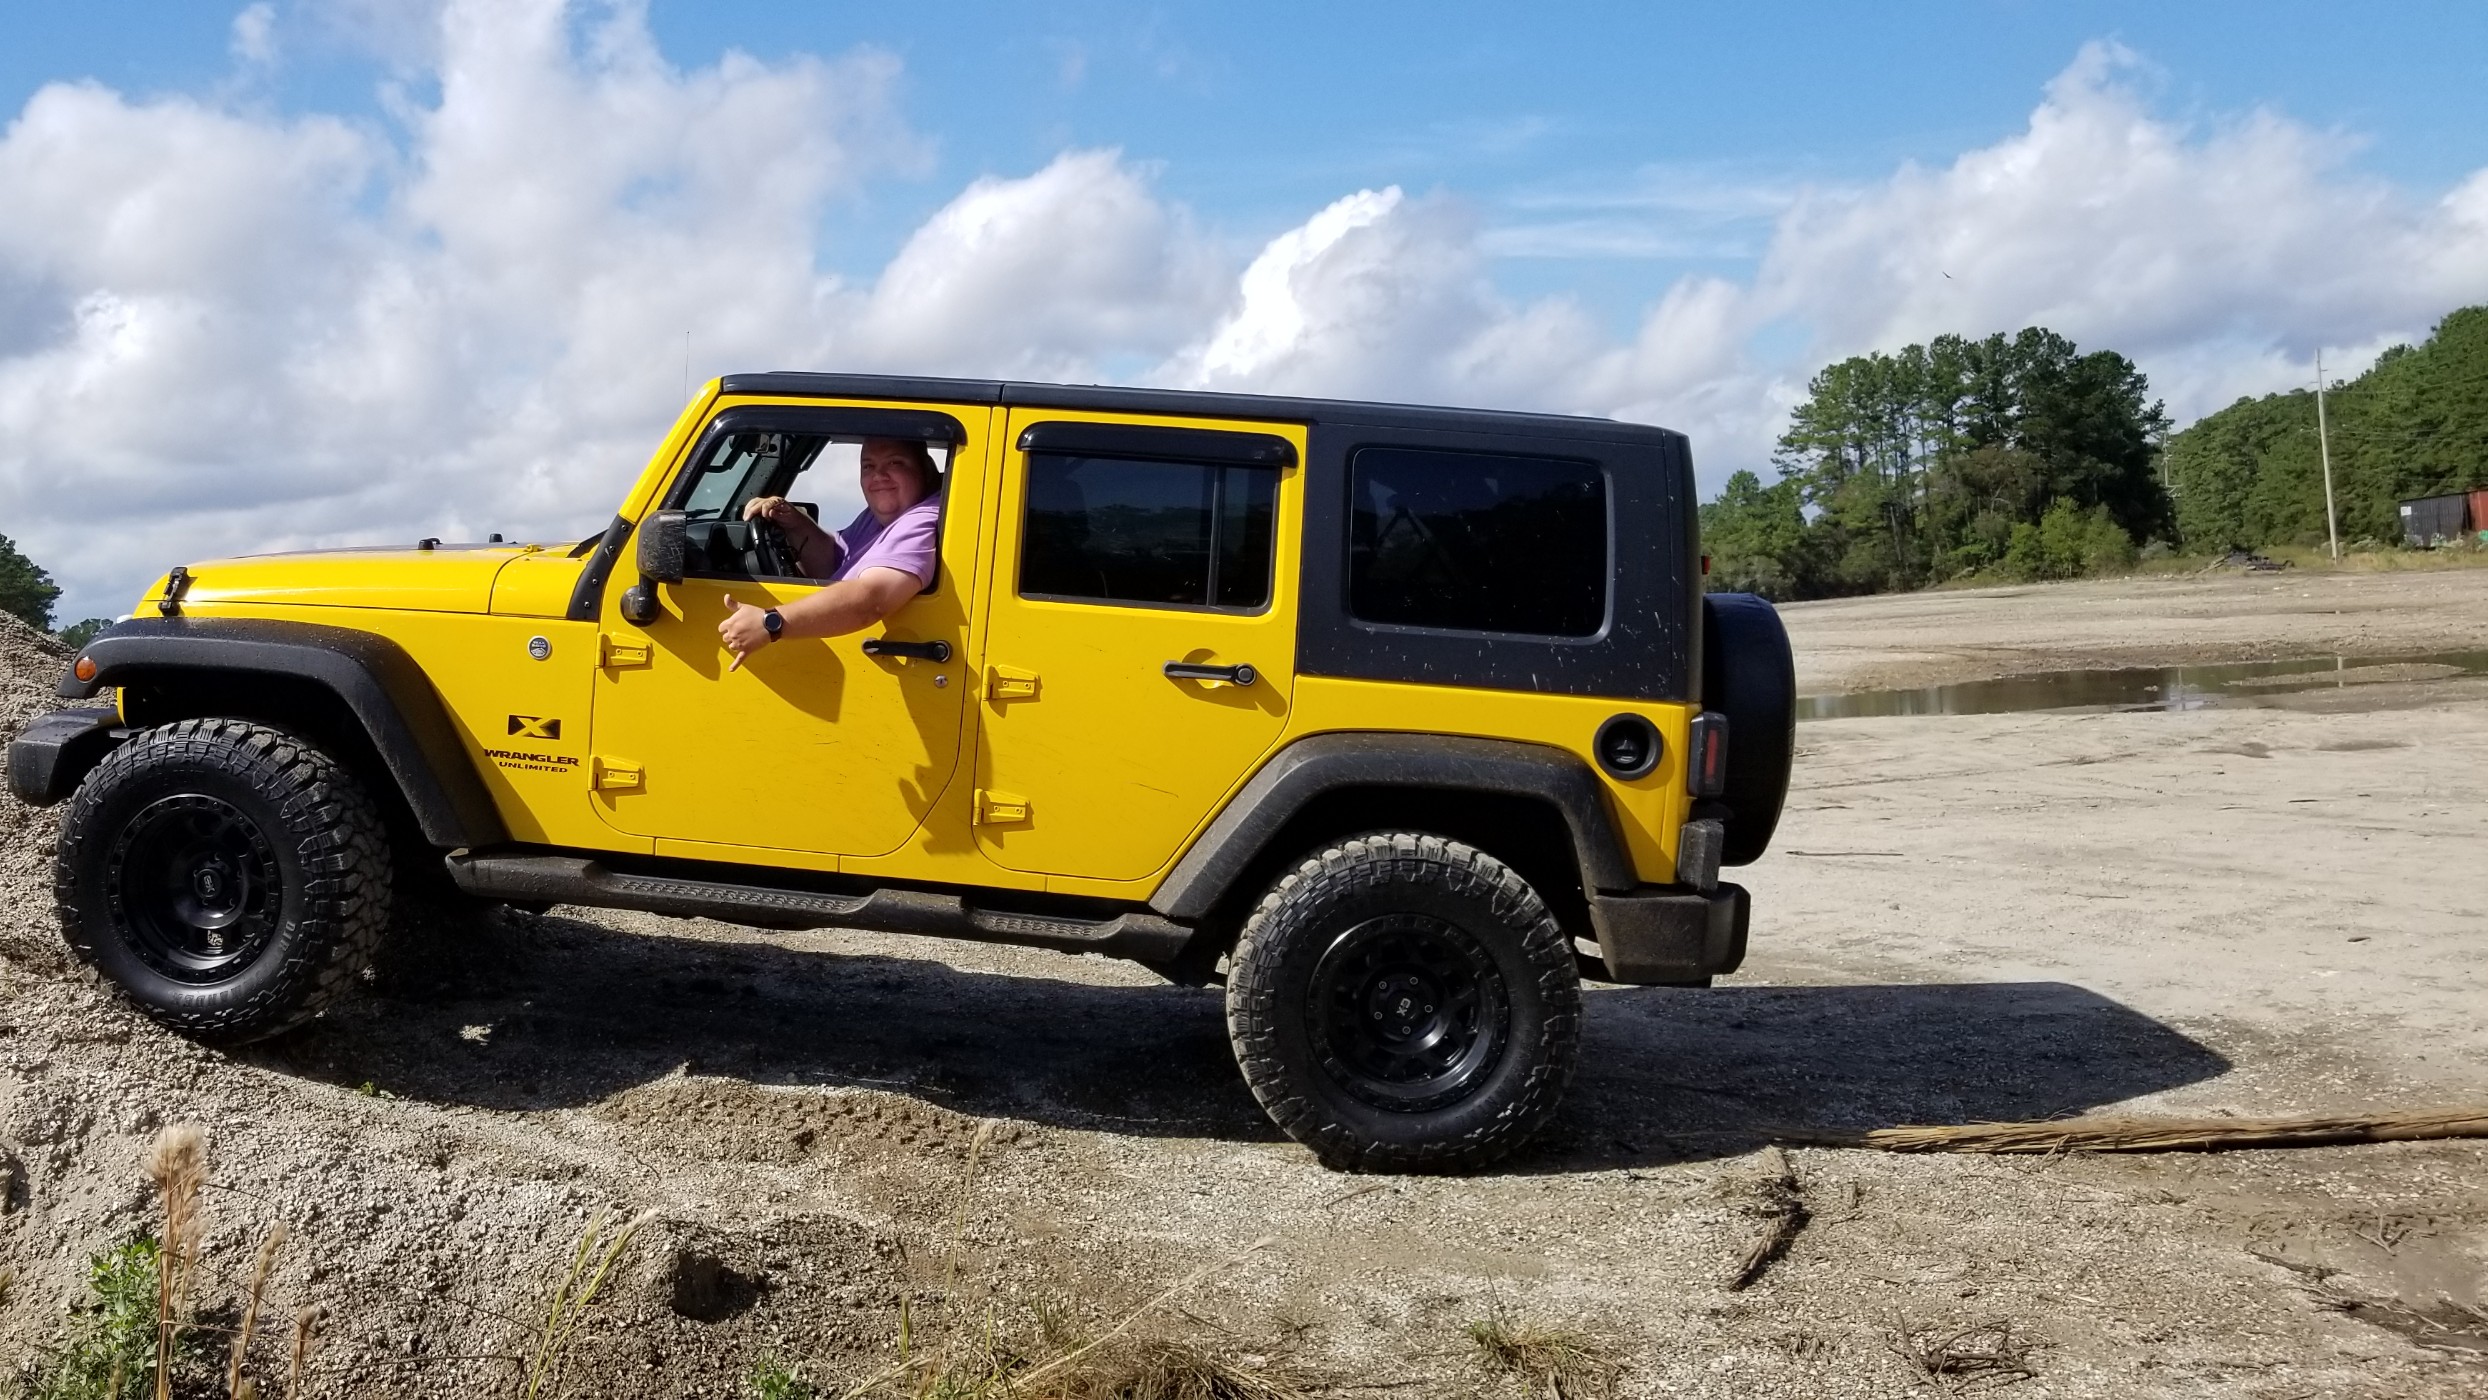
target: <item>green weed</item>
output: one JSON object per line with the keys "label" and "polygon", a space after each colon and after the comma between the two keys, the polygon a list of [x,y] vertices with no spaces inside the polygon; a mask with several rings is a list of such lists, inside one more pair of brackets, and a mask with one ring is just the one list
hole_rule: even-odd
{"label": "green weed", "polygon": [[755,1364],[746,1382],[755,1400],[819,1400],[820,1393],[817,1387],[804,1378],[799,1367],[789,1367],[774,1358],[764,1358]]}
{"label": "green weed", "polygon": [[152,1393],[158,1328],[159,1244],[153,1236],[144,1236],[93,1255],[89,1262],[88,1297],[73,1308],[67,1334],[59,1350],[30,1393],[31,1400],[135,1400]]}

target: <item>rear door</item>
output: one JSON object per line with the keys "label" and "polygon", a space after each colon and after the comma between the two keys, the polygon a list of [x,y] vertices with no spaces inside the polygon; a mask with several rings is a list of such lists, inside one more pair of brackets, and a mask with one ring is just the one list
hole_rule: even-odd
{"label": "rear door", "polygon": [[998,518],[979,709],[974,832],[984,854],[1009,870],[1133,881],[1157,872],[1279,737],[1291,702],[1296,624],[1296,538],[1305,434],[1299,425],[1082,413],[1014,408],[1003,433]]}

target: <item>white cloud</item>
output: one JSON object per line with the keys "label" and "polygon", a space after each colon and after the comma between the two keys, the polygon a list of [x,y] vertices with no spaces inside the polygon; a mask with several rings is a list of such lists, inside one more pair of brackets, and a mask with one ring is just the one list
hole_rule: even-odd
{"label": "white cloud", "polygon": [[[2488,169],[2431,203],[2355,171],[2355,143],[2262,110],[2202,132],[2156,116],[2133,80],[2140,61],[2121,47],[2090,45],[2048,88],[2025,129],[1937,170],[1908,165],[1875,185],[1782,192],[1765,181],[1716,182],[1697,170],[1681,198],[1668,196],[1664,171],[1598,208],[1594,230],[1611,244],[1669,249],[1778,203],[1767,246],[1748,280],[1689,275],[1667,290],[1620,345],[1564,298],[1515,305],[1494,294],[1466,227],[1394,192],[1354,195],[1272,242],[1245,274],[1236,305],[1211,338],[1169,370],[1180,382],[1302,391],[1413,393],[1487,404],[1606,414],[1667,423],[1692,432],[1706,482],[1761,461],[1812,370],[1830,359],[1955,331],[1977,334],[2039,324],[2136,358],[2182,422],[2238,397],[2312,381],[2314,350],[2329,345],[2328,374],[2354,373],[2390,344],[2420,336],[2443,311],[2488,298]],[[1570,252],[1524,225],[1490,234],[1482,246],[1517,253]],[[1556,194],[1539,207],[1589,208]]]}
{"label": "white cloud", "polygon": [[1180,209],[1170,209],[1113,151],[1074,151],[1025,179],[980,178],[918,229],[875,284],[855,334],[841,348],[846,366],[1048,379],[1082,378],[1107,356],[1159,356],[1172,351],[1217,312],[1229,278],[1225,261]]}
{"label": "white cloud", "polygon": [[258,0],[235,15],[230,27],[229,49],[235,59],[244,64],[257,67],[271,66],[277,61],[278,51],[275,39],[275,9],[267,0]]}
{"label": "white cloud", "polygon": [[[2227,357],[2233,344],[2267,347],[2303,362],[2319,344],[2361,343],[2385,331],[2422,332],[2436,315],[2488,292],[2488,185],[2480,176],[2433,206],[2349,168],[2354,143],[2261,110],[2201,133],[2156,117],[2129,79],[2139,60],[2115,45],[2091,45],[2053,82],[2024,132],[1932,171],[1908,166],[1883,185],[1805,197],[1782,219],[1755,285],[1758,310],[1806,318],[1826,353],[1901,343],[1949,330],[2046,324],[2086,343],[2109,344],[2145,360],[2182,364],[2197,346]],[[2262,380],[2250,367],[2240,384]]]}
{"label": "white cloud", "polygon": [[[91,83],[44,87],[0,135],[0,527],[64,579],[69,615],[123,609],[138,583],[172,561],[239,549],[503,530],[560,534],[594,529],[680,400],[687,330],[694,374],[787,366],[1097,379],[1614,414],[1687,429],[1708,482],[1755,464],[1821,360],[1955,330],[1975,333],[2037,323],[2136,355],[2181,416],[2309,378],[2317,344],[2340,374],[2454,306],[2488,297],[2488,170],[2432,201],[2358,173],[2353,142],[2262,111],[2199,131],[2155,114],[2121,49],[2090,48],[2049,87],[2025,128],[1939,168],[1906,167],[1871,185],[1794,187],[1751,172],[1653,171],[1615,199],[1510,203],[1547,232],[1485,229],[1462,198],[1390,188],[1350,192],[1253,252],[1232,250],[1116,151],[1068,151],[1032,174],[971,181],[879,270],[844,278],[820,231],[829,210],[887,175],[921,175],[930,146],[895,114],[896,61],[874,51],[765,63],[737,53],[694,71],[668,64],[630,3],[576,12],[556,0],[337,1],[317,19],[368,44],[401,73],[392,125],[270,113],[212,96],[136,101]],[[1496,286],[1496,257],[1580,241],[1667,251],[1733,235],[1762,247],[1745,276],[1686,276],[1622,319],[1564,296],[1516,300]],[[233,25],[238,62],[276,62],[278,29],[253,5]]]}

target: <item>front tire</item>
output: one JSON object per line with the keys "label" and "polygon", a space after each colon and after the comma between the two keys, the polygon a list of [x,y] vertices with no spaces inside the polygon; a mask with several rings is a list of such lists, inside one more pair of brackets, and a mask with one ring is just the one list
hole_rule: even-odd
{"label": "front tire", "polygon": [[371,800],[341,764],[290,734],[235,719],[195,719],[147,730],[112,752],[83,783],[65,815],[57,848],[55,893],[68,946],[148,1016],[198,1039],[235,1044],[278,1034],[320,1014],[350,991],[388,923],[391,872],[385,830]]}
{"label": "front tire", "polygon": [[1526,1142],[1552,1117],[1577,1061],[1580,1006],[1578,968],[1568,940],[1536,892],[1504,863],[1465,844],[1431,835],[1390,831],[1349,838],[1304,861],[1269,892],[1247,922],[1232,958],[1227,999],[1230,1036],[1245,1080],[1274,1122],[1328,1165],[1342,1170],[1454,1170],[1485,1165]]}

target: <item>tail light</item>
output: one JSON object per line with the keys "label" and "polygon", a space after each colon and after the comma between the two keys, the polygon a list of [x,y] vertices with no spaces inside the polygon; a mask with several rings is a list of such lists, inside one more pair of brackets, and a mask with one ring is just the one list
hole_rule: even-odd
{"label": "tail light", "polygon": [[1718,797],[1724,793],[1729,731],[1727,715],[1717,712],[1705,711],[1697,716],[1689,725],[1689,750],[1687,768],[1688,790],[1697,797]]}

